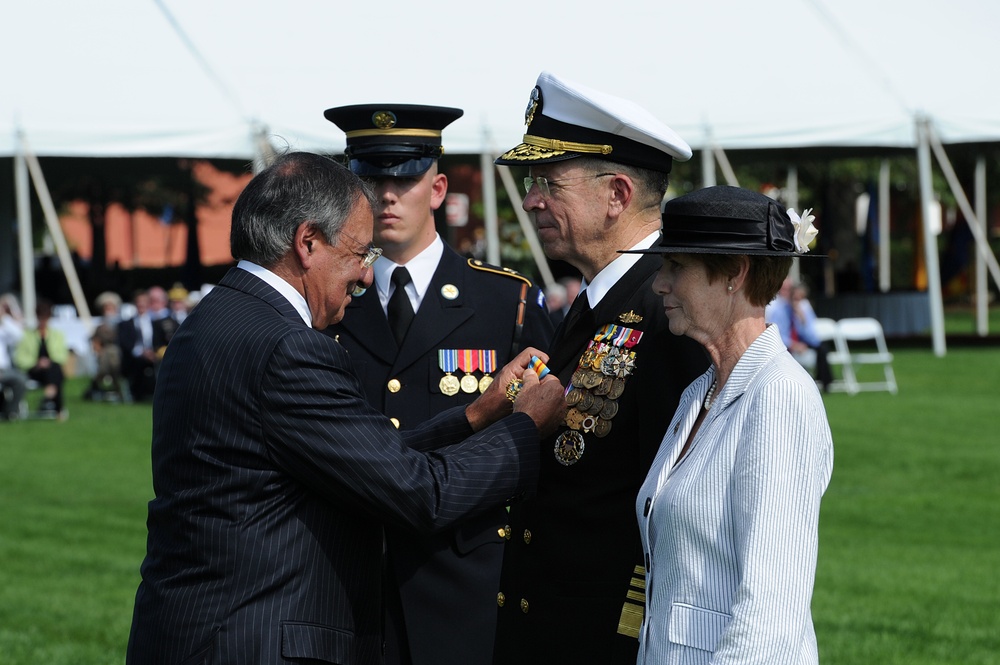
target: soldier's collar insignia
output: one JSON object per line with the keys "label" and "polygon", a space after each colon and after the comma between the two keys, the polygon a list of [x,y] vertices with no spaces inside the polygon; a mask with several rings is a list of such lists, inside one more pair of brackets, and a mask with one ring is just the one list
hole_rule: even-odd
{"label": "soldier's collar insignia", "polygon": [[451,284],[446,284],[441,288],[440,292],[443,297],[449,300],[455,300],[459,295],[459,289],[455,285]]}

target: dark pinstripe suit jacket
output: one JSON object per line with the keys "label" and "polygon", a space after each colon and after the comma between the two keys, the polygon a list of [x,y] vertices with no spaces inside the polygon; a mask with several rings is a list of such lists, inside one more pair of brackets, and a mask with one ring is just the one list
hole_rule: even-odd
{"label": "dark pinstripe suit jacket", "polygon": [[[366,403],[346,353],[333,339],[306,326],[288,301],[267,284],[243,270],[233,269],[193,312],[173,338],[162,363],[154,402],[152,456],[155,497],[149,506],[147,552],[137,595],[127,658],[128,663],[288,663],[306,659],[336,663],[380,663],[382,658],[380,576],[383,522],[430,532],[490,505],[532,490],[538,473],[538,432],[528,416],[516,414],[473,436],[461,408],[447,412],[405,435]],[[428,447],[429,440],[456,442],[427,456],[410,447]]]}

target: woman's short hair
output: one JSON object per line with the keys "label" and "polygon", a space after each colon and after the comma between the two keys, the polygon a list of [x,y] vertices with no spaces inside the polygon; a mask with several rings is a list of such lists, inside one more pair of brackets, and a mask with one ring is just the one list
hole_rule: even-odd
{"label": "woman's short hair", "polygon": [[748,300],[752,305],[763,307],[773,300],[787,275],[793,260],[792,256],[774,256],[723,254],[690,254],[703,262],[710,282],[715,282],[718,278],[727,279],[738,274],[743,260],[747,260],[749,264],[744,290]]}

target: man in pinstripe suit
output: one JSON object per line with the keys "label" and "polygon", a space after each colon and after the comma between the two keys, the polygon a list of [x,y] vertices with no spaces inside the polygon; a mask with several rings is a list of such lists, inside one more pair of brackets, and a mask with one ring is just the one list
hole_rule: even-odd
{"label": "man in pinstripe suit", "polygon": [[[539,434],[554,430],[563,413],[562,388],[554,377],[540,381],[528,370],[512,415],[502,388],[520,373],[534,349],[527,349],[499,373],[497,385],[468,407],[452,409],[404,436],[366,403],[346,352],[321,330],[340,319],[355,287],[371,285],[372,215],[370,194],[356,176],[328,159],[305,153],[284,155],[249,184],[234,208],[231,247],[240,263],[205,297],[175,334],[164,356],[154,400],[152,456],[155,498],[149,505],[147,548],[128,647],[127,663],[289,663],[296,662],[381,663],[382,657],[380,578],[383,522],[429,532],[515,496],[532,492],[537,476]],[[434,446],[433,456],[419,451]]]}

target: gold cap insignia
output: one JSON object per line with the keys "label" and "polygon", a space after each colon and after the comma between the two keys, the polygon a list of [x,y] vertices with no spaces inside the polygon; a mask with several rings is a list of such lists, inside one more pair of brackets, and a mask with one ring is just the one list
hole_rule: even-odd
{"label": "gold cap insignia", "polygon": [[374,126],[380,129],[389,129],[395,126],[397,122],[397,117],[392,111],[378,111],[373,114],[371,119]]}
{"label": "gold cap insignia", "polygon": [[525,125],[530,126],[534,118],[535,113],[539,108],[541,104],[541,89],[537,86],[530,92],[529,102],[525,112]]}
{"label": "gold cap insignia", "polygon": [[634,310],[630,310],[629,312],[620,314],[619,319],[622,323],[631,324],[637,323],[642,321],[643,317],[640,315],[635,313]]}

